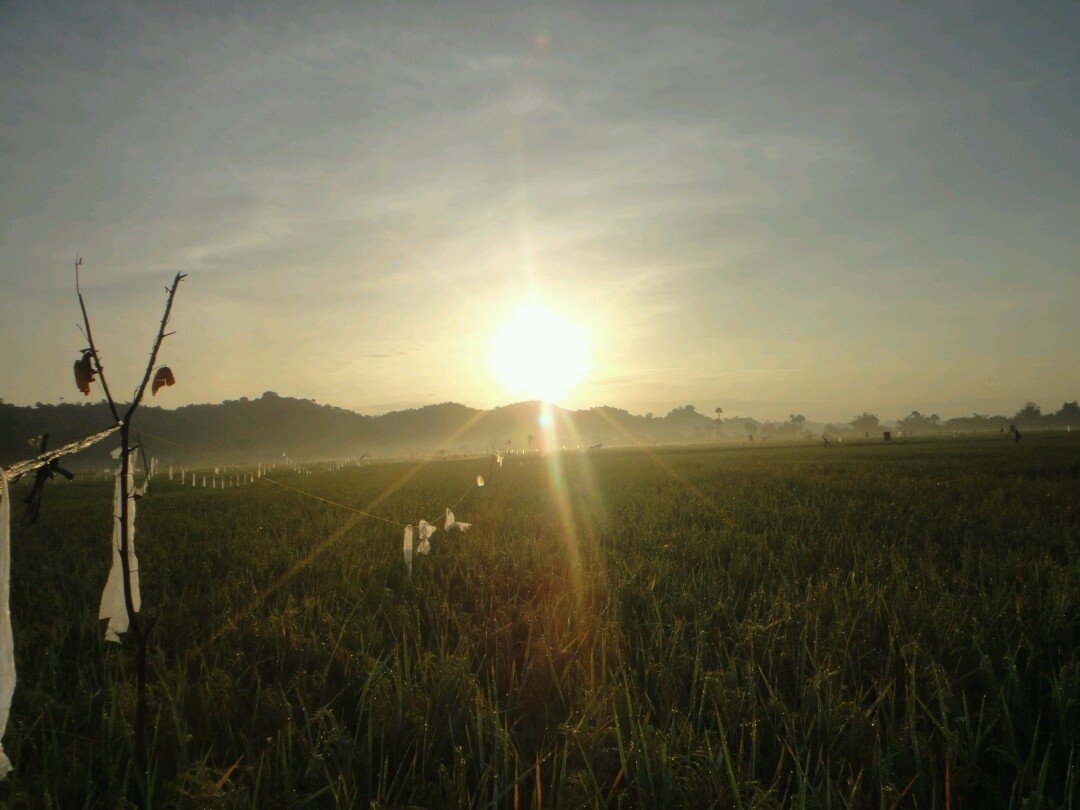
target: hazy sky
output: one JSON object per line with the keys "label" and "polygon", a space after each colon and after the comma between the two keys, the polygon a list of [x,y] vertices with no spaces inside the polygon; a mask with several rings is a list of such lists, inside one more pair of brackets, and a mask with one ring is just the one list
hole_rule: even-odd
{"label": "hazy sky", "polygon": [[114,390],[133,388],[172,272],[187,272],[165,356],[179,383],[157,399],[167,406],[276,392],[373,412],[449,400],[485,407],[511,398],[490,365],[491,335],[531,294],[587,332],[591,372],[562,403],[572,407],[605,404],[660,413],[684,403],[765,417],[847,418],[866,407],[890,418],[917,409],[945,414],[1015,410],[1029,397],[1052,409],[1080,394],[1080,3],[788,4],[447,4],[304,4],[302,11],[259,4],[225,14],[218,4],[2,4],[0,27],[0,397],[12,402],[81,401],[70,374],[80,346],[70,260],[84,255],[84,286]]}

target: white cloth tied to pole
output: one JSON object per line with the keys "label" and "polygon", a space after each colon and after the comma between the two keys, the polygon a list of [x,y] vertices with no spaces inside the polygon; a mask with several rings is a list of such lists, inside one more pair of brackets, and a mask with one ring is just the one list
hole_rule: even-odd
{"label": "white cloth tied to pole", "polygon": [[456,529],[462,532],[466,532],[470,529],[472,524],[463,522],[456,521],[453,512],[448,508],[446,512],[444,530],[449,532],[453,529]]}
{"label": "white cloth tied to pole", "polygon": [[[121,557],[121,469],[122,460],[118,465],[115,476],[113,508],[114,514],[112,541],[112,564],[101,599],[98,619],[109,619],[105,635],[106,640],[120,643],[119,634],[128,631],[129,622],[124,595],[123,572]],[[135,498],[129,495],[127,515],[127,527],[128,543],[127,558],[133,607],[137,613],[142,606],[139,585],[138,563],[135,551]],[[129,463],[127,471],[127,491],[132,494],[134,478],[133,465]]]}
{"label": "white cloth tied to pole", "polygon": [[[10,590],[10,504],[11,498],[5,473],[0,468],[0,740],[6,730],[16,679],[12,629],[9,606]],[[0,741],[0,779],[4,778],[13,769]]]}

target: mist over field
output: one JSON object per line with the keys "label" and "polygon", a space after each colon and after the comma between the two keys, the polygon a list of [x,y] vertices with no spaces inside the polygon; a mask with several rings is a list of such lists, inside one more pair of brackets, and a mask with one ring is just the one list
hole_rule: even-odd
{"label": "mist over field", "polygon": [[[782,422],[698,411],[692,404],[675,408],[663,415],[635,414],[607,406],[574,411],[539,402],[525,402],[484,411],[451,402],[373,416],[267,392],[257,399],[170,409],[146,407],[140,421],[147,432],[169,437],[169,443],[145,439],[147,449],[163,462],[196,465],[211,460],[246,464],[278,461],[284,455],[294,460],[311,461],[384,456],[582,450],[591,448],[723,443],[821,441],[822,435],[834,439],[882,439],[885,429],[910,438],[1020,430],[1080,430],[1080,407],[1075,400],[1047,413],[1031,402],[1010,416],[979,414],[945,419],[916,411],[887,421],[865,411],[842,423],[817,422],[795,412]],[[48,433],[56,445],[97,431],[110,422],[106,404],[18,407],[0,402],[0,461],[13,461],[26,454],[26,438]],[[81,454],[73,464],[99,466],[107,461],[104,450]]]}

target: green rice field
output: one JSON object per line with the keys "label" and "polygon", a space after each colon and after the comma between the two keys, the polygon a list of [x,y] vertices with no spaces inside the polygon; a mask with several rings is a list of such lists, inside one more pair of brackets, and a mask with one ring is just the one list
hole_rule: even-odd
{"label": "green rice field", "polygon": [[[402,529],[265,482],[224,490],[183,487],[160,476],[137,510],[143,617],[156,620],[150,647],[151,772],[141,781],[133,765],[134,648],[106,643],[96,610],[110,561],[111,479],[50,483],[38,525],[23,527],[18,501],[13,516],[12,606],[19,680],[4,744],[16,769],[0,786],[0,804],[10,807],[115,807],[142,801],[155,807],[948,807],[1071,808],[1080,801],[1080,434],[1028,434],[1018,446],[1000,434],[884,444],[712,447],[509,457],[500,469],[484,458],[273,472],[280,482],[395,522],[442,521],[443,510],[467,492],[454,513],[474,529],[452,538],[440,528],[408,577],[402,557]],[[488,485],[467,491],[479,472]]]}

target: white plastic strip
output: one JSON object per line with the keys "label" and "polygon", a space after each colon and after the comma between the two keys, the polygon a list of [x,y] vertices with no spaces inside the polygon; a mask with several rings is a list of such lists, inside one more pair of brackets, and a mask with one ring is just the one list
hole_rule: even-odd
{"label": "white plastic strip", "polygon": [[470,529],[472,524],[463,522],[456,521],[453,513],[450,509],[446,509],[444,530],[448,532],[452,530],[456,529],[462,532],[466,532]]}
{"label": "white plastic strip", "polygon": [[419,520],[418,533],[421,541],[416,551],[421,554],[428,554],[430,551],[430,544],[429,539],[438,527],[428,523],[424,520]]}
{"label": "white plastic strip", "polygon": [[[6,730],[16,679],[12,629],[9,606],[10,590],[10,503],[11,499],[4,470],[0,469],[0,740]],[[12,771],[12,766],[0,741],[0,780]]]}
{"label": "white plastic strip", "polygon": [[[106,640],[120,643],[119,634],[127,631],[129,622],[124,595],[123,570],[121,559],[121,460],[118,464],[115,476],[113,505],[114,513],[112,544],[112,564],[101,599],[98,619],[109,619],[105,635]],[[136,500],[130,496],[127,504],[128,564],[133,607],[137,613],[141,607],[141,599],[139,585],[138,563],[135,551],[135,522]],[[130,494],[133,490],[134,476],[133,465],[129,463],[127,473],[127,489]]]}

